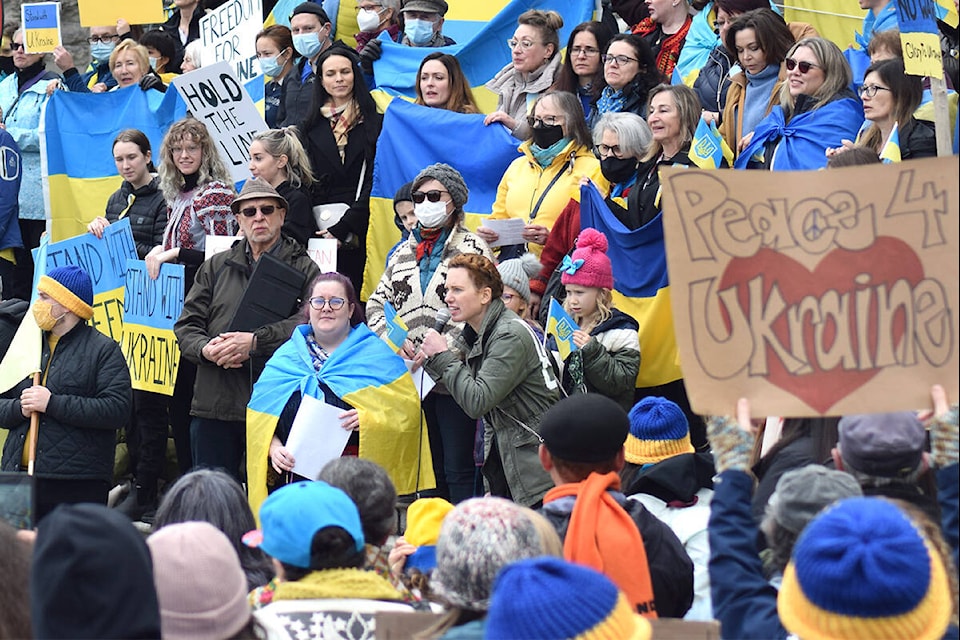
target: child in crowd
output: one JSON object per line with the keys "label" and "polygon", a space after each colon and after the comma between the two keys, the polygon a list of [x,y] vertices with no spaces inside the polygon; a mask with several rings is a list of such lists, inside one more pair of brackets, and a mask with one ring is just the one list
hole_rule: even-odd
{"label": "child in crowd", "polygon": [[638,322],[628,315],[614,308],[612,293],[614,282],[610,260],[606,254],[608,245],[606,235],[590,227],[580,233],[572,259],[566,258],[560,267],[562,272],[561,282],[567,291],[563,307],[578,324],[579,329],[573,332],[572,340],[577,348],[564,362],[562,381],[563,388],[567,394],[592,392],[605,395],[615,400],[628,412],[632,406],[634,392],[640,361]]}

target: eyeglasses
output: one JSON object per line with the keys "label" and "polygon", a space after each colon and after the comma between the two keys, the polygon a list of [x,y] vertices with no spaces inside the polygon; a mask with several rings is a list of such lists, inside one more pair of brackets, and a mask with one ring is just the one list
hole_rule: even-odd
{"label": "eyeglasses", "polygon": [[11,46],[12,51],[25,51],[25,48],[23,43],[13,42],[12,41]]}
{"label": "eyeglasses", "polygon": [[598,144],[593,148],[598,156],[603,157],[610,155],[615,156],[619,158],[622,152],[619,145],[610,146],[600,143],[602,144]]}
{"label": "eyeglasses", "polygon": [[440,201],[442,194],[449,193],[448,191],[436,190],[431,190],[426,192],[418,191],[413,192],[411,196],[414,203],[418,204],[423,203],[425,199],[433,203]]}
{"label": "eyeglasses", "polygon": [[358,4],[356,8],[357,12],[364,10],[375,11],[380,14],[384,9],[383,5],[379,4],[369,3],[365,3],[361,4]]}
{"label": "eyeglasses", "polygon": [[336,311],[342,309],[346,302],[345,298],[337,297],[332,297],[328,299],[321,297],[314,297],[309,299],[309,303],[312,309],[320,311],[324,309],[325,306],[329,306],[331,310]]}
{"label": "eyeglasses", "polygon": [[171,152],[174,156],[178,156],[185,152],[189,155],[193,155],[197,154],[201,151],[201,147],[198,145],[187,145],[185,146],[177,146],[171,147]]}
{"label": "eyeglasses", "polygon": [[104,36],[92,36],[87,38],[87,40],[90,44],[103,43],[107,43],[115,40],[119,40],[120,36],[118,35],[106,35]]}
{"label": "eyeglasses", "polygon": [[604,64],[614,64],[619,67],[625,65],[629,62],[639,62],[636,58],[632,58],[622,55],[615,55],[603,54],[601,57]]}
{"label": "eyeglasses", "polygon": [[816,68],[823,69],[820,65],[804,61],[798,61],[792,58],[785,58],[785,63],[787,70],[792,71],[798,67],[801,74],[805,74],[809,72],[811,68]]}
{"label": "eyeglasses", "polygon": [[572,47],[569,51],[570,57],[576,57],[580,56],[589,57],[594,57],[600,53],[599,49],[592,47]]}
{"label": "eyeglasses", "polygon": [[530,127],[537,128],[541,128],[545,126],[554,126],[563,123],[563,116],[549,116],[541,117],[527,116],[527,122]]}
{"label": "eyeglasses", "polygon": [[860,87],[858,92],[861,97],[867,97],[871,98],[875,97],[878,91],[892,91],[891,89],[877,85],[864,85]]}
{"label": "eyeglasses", "polygon": [[508,47],[512,50],[516,49],[519,44],[522,50],[528,50],[535,45],[540,43],[529,40],[519,40],[512,38],[507,41]]}
{"label": "eyeglasses", "polygon": [[514,298],[518,297],[514,294],[504,292],[501,297],[501,299],[506,303],[511,302]]}
{"label": "eyeglasses", "polygon": [[262,205],[260,206],[253,206],[241,209],[239,210],[240,214],[247,218],[254,217],[259,211],[265,216],[270,216],[279,208],[273,205]]}

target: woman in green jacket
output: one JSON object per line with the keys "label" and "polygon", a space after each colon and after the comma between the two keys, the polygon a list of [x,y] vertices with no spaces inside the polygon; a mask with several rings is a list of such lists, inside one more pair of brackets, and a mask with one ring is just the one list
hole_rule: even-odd
{"label": "woman in green jacket", "polygon": [[427,358],[424,367],[431,376],[442,382],[468,416],[484,419],[484,461],[482,470],[488,491],[493,495],[509,498],[524,506],[537,507],[553,483],[538,461],[538,448],[542,441],[538,432],[540,416],[560,398],[560,387],[548,355],[525,321],[504,306],[502,301],[503,283],[494,262],[481,255],[465,254],[454,258],[450,263],[446,279],[446,302],[453,321],[465,323],[461,339],[465,361],[449,350],[445,339],[433,329],[427,332],[420,349]]}

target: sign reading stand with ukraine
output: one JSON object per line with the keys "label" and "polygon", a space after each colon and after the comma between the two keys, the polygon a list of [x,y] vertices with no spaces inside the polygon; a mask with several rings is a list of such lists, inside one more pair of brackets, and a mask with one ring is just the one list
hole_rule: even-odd
{"label": "sign reading stand with ukraine", "polygon": [[145,261],[128,259],[125,283],[122,350],[127,363],[134,389],[172,395],[174,390],[180,356],[180,351],[174,331],[174,325],[182,310],[184,298],[184,265],[162,264],[157,279],[150,278]]}
{"label": "sign reading stand with ukraine", "polygon": [[24,51],[31,54],[52,52],[61,42],[60,15],[60,2],[44,2],[25,4],[21,5],[21,22],[24,35]]}

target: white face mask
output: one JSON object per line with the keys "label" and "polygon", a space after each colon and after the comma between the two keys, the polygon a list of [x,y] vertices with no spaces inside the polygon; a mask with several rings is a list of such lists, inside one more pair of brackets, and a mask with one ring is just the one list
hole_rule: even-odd
{"label": "white face mask", "polygon": [[358,12],[357,17],[358,26],[361,32],[374,32],[380,24],[380,13],[374,10],[365,9]]}
{"label": "white face mask", "polygon": [[414,209],[415,216],[422,227],[431,229],[441,227],[448,217],[447,210],[447,202],[440,200],[436,202],[432,202],[425,200],[421,203],[415,204]]}

